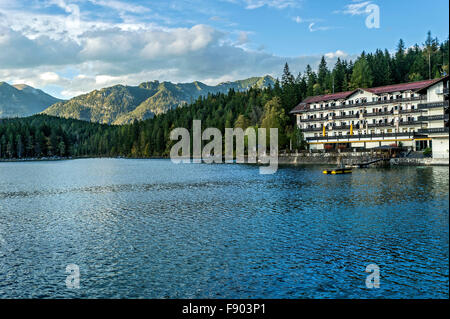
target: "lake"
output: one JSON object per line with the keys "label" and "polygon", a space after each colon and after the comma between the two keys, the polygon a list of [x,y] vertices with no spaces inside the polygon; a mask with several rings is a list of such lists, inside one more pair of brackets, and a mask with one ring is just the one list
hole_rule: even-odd
{"label": "lake", "polygon": [[[166,160],[99,159],[81,159],[66,161],[0,163],[0,298],[449,298],[449,167],[409,167],[385,169],[359,169],[348,175],[334,176],[322,174],[322,166],[281,166],[275,175],[259,175],[258,166],[229,164],[174,164]],[[80,289],[66,288],[66,266],[76,264],[80,271]],[[380,270],[380,288],[366,288],[366,266],[376,264]]]}

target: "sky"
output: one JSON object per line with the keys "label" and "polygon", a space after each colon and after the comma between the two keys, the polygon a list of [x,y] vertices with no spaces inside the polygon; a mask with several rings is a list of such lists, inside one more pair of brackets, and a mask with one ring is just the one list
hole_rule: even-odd
{"label": "sky", "polygon": [[353,59],[363,51],[371,52],[379,48],[393,51],[401,37],[408,46],[423,44],[428,30],[441,41],[449,37],[449,3],[445,0],[373,0],[179,0],[175,1],[135,0],[0,0],[0,80],[13,84],[24,83],[43,90],[57,97],[66,99],[101,88],[118,84],[133,85],[152,80],[179,82],[201,81],[210,85],[268,74],[278,78],[281,74],[287,61],[293,73],[303,72],[308,63],[315,69],[321,57],[325,56],[330,67],[335,63],[337,58]]}

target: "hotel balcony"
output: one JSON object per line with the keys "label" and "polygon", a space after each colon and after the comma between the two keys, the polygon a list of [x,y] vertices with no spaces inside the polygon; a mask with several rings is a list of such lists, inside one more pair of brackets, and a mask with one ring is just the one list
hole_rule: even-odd
{"label": "hotel balcony", "polygon": [[349,115],[342,115],[332,116],[331,119],[333,120],[342,119],[355,118],[359,118],[359,113],[355,114]]}
{"label": "hotel balcony", "polygon": [[398,132],[396,133],[382,133],[366,134],[348,135],[326,136],[310,137],[306,138],[307,142],[341,141],[342,142],[365,142],[365,141],[369,142],[372,140],[382,140],[387,139],[385,140],[400,139],[411,139],[419,135],[413,132]]}
{"label": "hotel balcony", "polygon": [[442,101],[440,102],[427,103],[419,104],[418,107],[420,109],[427,109],[434,108],[447,107],[449,106],[449,102],[447,101]]}
{"label": "hotel balcony", "polygon": [[321,127],[317,128],[309,128],[301,129],[302,132],[322,132],[323,130],[323,128]]}
{"label": "hotel balcony", "polygon": [[406,110],[401,110],[400,109],[399,114],[416,113],[420,113],[424,111],[420,109],[408,109]]}
{"label": "hotel balcony", "polygon": [[326,106],[310,109],[305,110],[305,112],[311,112],[325,110],[329,110],[342,109],[363,106],[368,106],[384,104],[393,104],[405,102],[417,101],[426,100],[426,96],[420,96],[407,98],[391,99],[376,101],[357,103],[341,105],[330,106]]}
{"label": "hotel balcony", "polygon": [[392,111],[388,111],[386,112],[378,112],[368,113],[364,113],[365,118],[366,117],[381,116],[385,116],[394,115],[394,112]]}
{"label": "hotel balcony", "polygon": [[380,127],[392,127],[395,125],[392,123],[370,123],[372,124],[367,124],[368,129],[369,128]]}
{"label": "hotel balcony", "polygon": [[[334,130],[344,130],[342,129],[349,130],[350,128],[350,126],[348,125],[342,125],[338,126],[334,126],[326,129],[326,133],[327,132]],[[309,128],[301,129],[302,132],[321,132],[323,131],[323,127],[322,126],[317,128]],[[354,129],[357,129],[357,126],[354,126]]]}
{"label": "hotel balcony", "polygon": [[321,117],[323,118],[317,117],[319,118],[304,119],[300,119],[300,122],[304,123],[307,122],[324,121],[327,121],[328,119],[328,117]]}
{"label": "hotel balcony", "polygon": [[434,121],[447,120],[449,119],[449,115],[447,114],[443,115],[439,115],[429,116],[421,116],[418,118],[420,122],[421,121]]}
{"label": "hotel balcony", "polygon": [[414,120],[410,121],[400,121],[399,124],[400,126],[405,125],[418,125],[424,123],[420,120]]}
{"label": "hotel balcony", "polygon": [[433,128],[423,129],[419,129],[418,132],[424,134],[441,133],[449,133],[449,127],[443,127],[441,128]]}

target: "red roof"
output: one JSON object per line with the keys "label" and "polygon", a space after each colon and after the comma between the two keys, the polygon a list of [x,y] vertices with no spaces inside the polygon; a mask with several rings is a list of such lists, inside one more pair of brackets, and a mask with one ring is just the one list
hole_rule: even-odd
{"label": "red roof", "polygon": [[[387,93],[410,90],[415,91],[428,87],[448,77],[448,76],[442,78],[430,80],[426,80],[408,83],[396,84],[378,87],[370,88],[363,88],[361,89],[378,95],[379,94]],[[302,111],[306,109],[309,104],[313,103],[329,101],[333,100],[344,99],[355,93],[358,89],[357,90],[328,94],[316,96],[308,97],[293,109],[290,113],[297,113]]]}
{"label": "red roof", "polygon": [[305,109],[307,105],[306,103],[300,103],[300,104],[296,106],[293,110],[290,111],[290,113],[298,113],[304,110],[305,110]]}
{"label": "red roof", "polygon": [[397,84],[378,87],[373,88],[363,89],[364,90],[368,91],[375,94],[380,94],[393,92],[411,90],[417,90],[434,83],[440,81],[440,79],[434,80],[427,80],[408,83]]}
{"label": "red roof", "polygon": [[317,102],[324,101],[334,100],[343,99],[349,96],[357,90],[353,90],[351,91],[341,92],[330,94],[321,95],[317,96],[309,97],[304,100],[303,103],[308,103],[308,104]]}

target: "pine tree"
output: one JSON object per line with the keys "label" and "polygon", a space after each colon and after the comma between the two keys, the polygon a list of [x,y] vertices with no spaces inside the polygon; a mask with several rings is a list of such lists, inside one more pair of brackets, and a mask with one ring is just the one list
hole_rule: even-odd
{"label": "pine tree", "polygon": [[328,70],[326,61],[324,56],[322,56],[318,69],[317,81],[320,87],[319,94],[324,93],[328,90],[330,89],[327,85],[327,79],[329,75],[329,70]]}
{"label": "pine tree", "polygon": [[353,70],[353,72],[351,78],[351,87],[352,89],[361,88],[367,88],[372,86],[373,78],[370,68],[369,64],[366,58],[363,54],[355,63]]}

